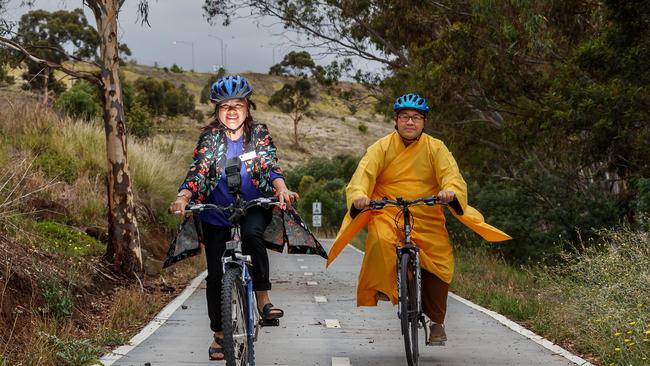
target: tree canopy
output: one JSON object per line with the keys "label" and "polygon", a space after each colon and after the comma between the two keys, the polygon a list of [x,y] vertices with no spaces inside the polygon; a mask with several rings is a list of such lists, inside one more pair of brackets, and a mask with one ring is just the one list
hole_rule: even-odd
{"label": "tree canopy", "polygon": [[575,244],[580,236],[589,236],[592,228],[610,226],[622,221],[638,225],[641,215],[639,200],[648,195],[647,187],[650,171],[646,156],[650,156],[649,102],[650,5],[649,1],[535,1],[497,2],[489,0],[433,1],[362,1],[252,0],[241,2],[225,0],[206,0],[204,8],[207,18],[228,22],[234,8],[250,6],[256,14],[275,16],[288,28],[305,34],[307,39],[341,57],[355,56],[378,62],[384,67],[378,75],[357,70],[354,77],[373,87],[382,102],[379,109],[388,114],[396,97],[407,92],[415,92],[424,96],[431,106],[427,132],[444,140],[454,153],[471,187],[470,197],[496,225],[513,234],[515,240],[500,247],[505,252],[520,258],[535,258],[555,250],[555,243],[564,239]]}

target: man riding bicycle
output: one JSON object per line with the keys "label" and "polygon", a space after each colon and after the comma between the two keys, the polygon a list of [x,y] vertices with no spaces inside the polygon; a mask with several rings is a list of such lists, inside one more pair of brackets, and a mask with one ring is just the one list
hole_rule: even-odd
{"label": "man riding bicycle", "polygon": [[[414,94],[405,94],[397,99],[394,105],[396,131],[382,138],[367,149],[346,189],[347,205],[350,209],[343,222],[336,241],[329,254],[328,265],[362,226],[368,222],[368,232],[363,263],[360,271],[357,292],[357,306],[376,306],[379,300],[388,300],[397,305],[396,253],[395,244],[403,240],[403,233],[394,223],[400,208],[394,207],[360,216],[353,221],[353,217],[369,205],[370,201],[385,198],[394,199],[399,196],[405,199],[436,195],[442,204],[458,200],[464,212],[458,219],[488,241],[498,241],[511,239],[508,235],[484,222],[482,215],[467,204],[467,186],[452,155],[443,142],[423,132],[429,108],[424,98]],[[448,292],[454,269],[453,251],[445,226],[443,206],[418,206],[411,209],[413,220],[411,238],[420,248],[422,274],[422,309],[431,321],[429,343],[440,343],[447,340],[444,324]]]}

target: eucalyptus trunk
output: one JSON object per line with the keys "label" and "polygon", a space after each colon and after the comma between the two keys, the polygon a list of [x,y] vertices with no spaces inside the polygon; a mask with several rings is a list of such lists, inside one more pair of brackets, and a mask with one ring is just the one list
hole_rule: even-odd
{"label": "eucalyptus trunk", "polygon": [[130,275],[139,275],[142,271],[142,257],[133,196],[131,176],[128,167],[125,117],[123,99],[120,81],[118,75],[119,68],[117,26],[117,18],[122,1],[116,0],[98,0],[86,2],[93,11],[96,19],[97,29],[100,39],[100,57],[104,123],[105,127],[108,169],[107,180],[108,204],[108,243],[106,257],[122,273]]}

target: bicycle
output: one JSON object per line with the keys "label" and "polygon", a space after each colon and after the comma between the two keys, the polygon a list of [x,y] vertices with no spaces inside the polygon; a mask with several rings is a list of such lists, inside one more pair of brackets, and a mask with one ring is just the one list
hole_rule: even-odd
{"label": "bicycle", "polygon": [[223,350],[227,366],[255,366],[254,343],[257,339],[260,326],[279,326],[279,319],[265,319],[260,317],[254,294],[251,274],[252,260],[249,255],[243,255],[241,250],[242,242],[240,236],[240,220],[249,208],[256,207],[270,208],[275,205],[280,205],[276,197],[268,198],[259,198],[248,201],[241,200],[237,194],[235,203],[225,207],[212,204],[198,204],[189,206],[185,209],[196,214],[206,210],[215,210],[228,216],[232,224],[231,235],[231,240],[226,242],[226,250],[222,259],[223,270],[222,287],[222,320],[224,337],[223,344]]}
{"label": "bicycle", "polygon": [[[400,207],[403,218],[403,228],[404,236],[403,243],[396,246],[397,258],[398,314],[401,324],[401,330],[404,340],[407,362],[409,366],[417,366],[419,357],[418,340],[418,329],[421,325],[424,329],[425,343],[429,345],[426,322],[422,309],[421,296],[421,274],[419,248],[411,242],[411,216],[409,207],[423,205],[432,206],[436,204],[447,205],[442,203],[434,196],[428,196],[405,201],[401,196],[392,201],[386,198],[379,200],[371,200],[367,209],[372,210],[379,210],[387,207]],[[464,211],[456,199],[448,204],[461,216]],[[396,225],[400,225],[397,214],[396,219]]]}

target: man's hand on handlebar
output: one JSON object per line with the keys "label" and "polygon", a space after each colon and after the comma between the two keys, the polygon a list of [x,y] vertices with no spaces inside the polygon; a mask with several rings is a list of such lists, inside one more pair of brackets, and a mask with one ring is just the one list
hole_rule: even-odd
{"label": "man's hand on handlebar", "polygon": [[440,202],[440,203],[447,204],[454,200],[456,196],[454,191],[448,190],[441,190],[437,195],[437,197]]}
{"label": "man's hand on handlebar", "polygon": [[370,199],[367,197],[363,196],[357,198],[353,201],[353,205],[356,209],[361,210],[365,208],[370,204]]}

